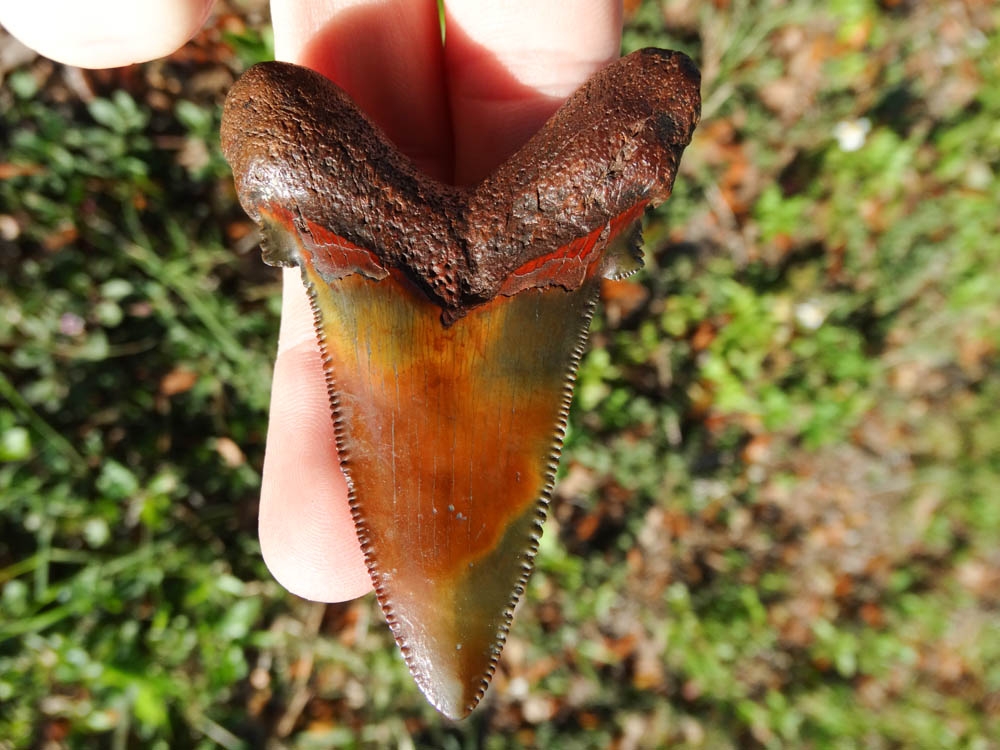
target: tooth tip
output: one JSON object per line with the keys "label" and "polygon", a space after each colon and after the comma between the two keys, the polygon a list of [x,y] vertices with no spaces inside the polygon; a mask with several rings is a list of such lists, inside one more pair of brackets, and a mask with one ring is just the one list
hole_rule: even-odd
{"label": "tooth tip", "polygon": [[509,588],[505,585],[481,597],[471,595],[470,589],[483,589],[481,582],[457,581],[450,575],[431,582],[416,571],[400,572],[389,586],[377,588],[377,593],[408,667],[420,689],[435,708],[449,718],[457,720],[465,717],[474,709],[485,693],[503,647],[510,621]]}
{"label": "tooth tip", "polygon": [[459,721],[468,717],[478,704],[484,693],[484,686],[471,689],[470,684],[483,679],[476,675],[452,673],[442,669],[435,672],[432,679],[426,679],[418,683],[425,696],[435,709],[451,720]]}

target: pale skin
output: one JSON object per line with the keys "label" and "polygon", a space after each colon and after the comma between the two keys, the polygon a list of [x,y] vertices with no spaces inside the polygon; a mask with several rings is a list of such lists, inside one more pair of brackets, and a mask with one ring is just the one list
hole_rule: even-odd
{"label": "pale skin", "polygon": [[[621,0],[446,0],[448,37],[442,47],[436,0],[271,0],[276,58],[312,67],[336,81],[425,172],[445,181],[475,182],[515,151],[589,75],[618,56],[621,30]],[[346,484],[337,462],[325,383],[309,305],[297,268],[284,271],[282,315],[261,494],[259,530],[263,556],[274,577],[290,591],[307,599],[332,602],[350,600],[371,590],[346,499]],[[197,32],[211,10],[212,0],[32,0],[0,0],[0,24],[29,46],[58,61],[85,67],[113,67],[169,55]]]}

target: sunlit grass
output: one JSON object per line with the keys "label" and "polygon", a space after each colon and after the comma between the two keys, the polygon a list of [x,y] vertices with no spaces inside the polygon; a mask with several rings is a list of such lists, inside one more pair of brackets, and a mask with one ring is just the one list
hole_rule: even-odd
{"label": "sunlit grass", "polygon": [[[80,104],[53,69],[29,65],[6,74],[0,96],[0,747],[265,747],[610,747],[990,747],[1000,733],[1000,511],[995,499],[1000,469],[997,362],[1000,349],[1000,100],[998,11],[969,3],[956,19],[923,4],[794,2],[642,3],[625,34],[625,49],[654,44],[686,50],[704,69],[705,118],[684,161],[673,199],[648,220],[645,269],[635,287],[610,287],[581,373],[563,465],[536,572],[485,706],[460,726],[439,718],[415,689],[372,599],[326,608],[297,600],[273,582],[259,558],[255,517],[277,317],[278,277],[261,265],[217,147],[218,97],[177,95],[149,101],[120,87]],[[227,32],[240,67],[269,55],[266,35]]]}

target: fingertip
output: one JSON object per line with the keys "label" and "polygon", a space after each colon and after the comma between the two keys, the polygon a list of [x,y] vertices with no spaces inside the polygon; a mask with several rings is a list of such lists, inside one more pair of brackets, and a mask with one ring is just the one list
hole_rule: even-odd
{"label": "fingertip", "polygon": [[282,345],[275,365],[267,446],[262,481],[259,528],[262,555],[271,573],[282,586],[300,597],[318,601],[345,601],[365,594],[373,588],[359,545],[347,499],[347,485],[339,466],[321,357],[311,327],[310,315],[301,283],[290,270],[286,276],[285,312],[282,322]]}
{"label": "fingertip", "polygon": [[423,171],[440,179],[451,179],[451,141],[446,94],[443,84],[441,39],[436,0],[271,0],[276,58],[306,66],[327,76],[347,92],[363,112],[380,127],[399,149],[416,162]]}
{"label": "fingertip", "polygon": [[454,130],[457,181],[462,184],[477,182],[524,144],[572,92],[592,74],[618,56],[621,42],[622,9],[620,0],[579,0],[571,6],[562,0],[513,0],[495,5],[476,0],[448,0],[445,53]]}
{"label": "fingertip", "polygon": [[[502,4],[484,4],[476,0],[450,0],[447,4],[447,24],[446,51],[452,75],[467,77],[464,83],[475,89],[498,84],[497,74],[485,69],[491,64],[503,70],[512,81],[544,96],[564,99],[595,71],[617,57],[620,51],[622,23],[622,3],[618,0],[578,0],[570,6],[562,0],[509,0]],[[470,64],[472,71],[462,71]]]}
{"label": "fingertip", "polygon": [[195,35],[210,13],[214,0],[96,0],[81,2],[77,0],[35,0],[31,2],[11,2],[0,5],[0,22],[11,34],[43,56],[68,65],[90,68],[117,67],[163,57],[175,51]]}

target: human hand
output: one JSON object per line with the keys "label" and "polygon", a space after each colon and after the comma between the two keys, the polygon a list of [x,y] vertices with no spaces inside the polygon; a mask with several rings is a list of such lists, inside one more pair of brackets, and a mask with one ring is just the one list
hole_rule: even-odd
{"label": "human hand", "polygon": [[[618,56],[621,27],[621,0],[510,0],[490,4],[477,0],[447,0],[446,43],[442,46],[436,0],[271,0],[276,58],[311,67],[337,82],[424,172],[444,181],[474,183],[521,146],[589,75]],[[271,411],[261,495],[259,529],[263,556],[274,577],[293,594],[321,601],[341,601],[365,594],[371,587],[346,500],[346,484],[338,464],[324,376],[310,308],[298,269],[284,271],[282,321],[272,389]],[[170,53],[195,33],[210,10],[212,0],[92,0],[37,0],[29,4],[0,0],[0,24],[45,55],[72,64],[107,68]]]}

